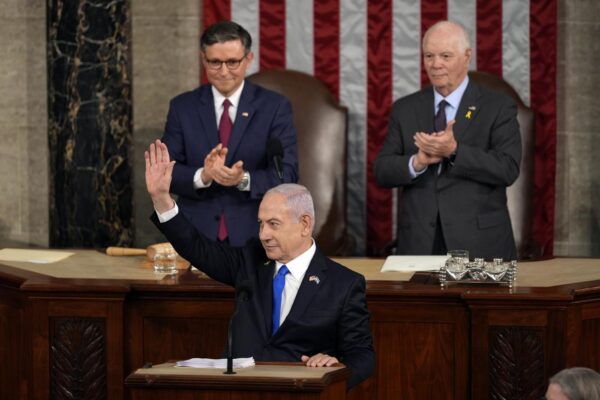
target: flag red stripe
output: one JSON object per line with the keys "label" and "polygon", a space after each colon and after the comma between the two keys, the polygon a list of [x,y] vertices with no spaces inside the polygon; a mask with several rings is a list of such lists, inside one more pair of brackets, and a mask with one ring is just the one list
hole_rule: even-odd
{"label": "flag red stripe", "polygon": [[286,55],[285,30],[285,21],[286,17],[285,10],[285,2],[277,0],[261,0],[260,3],[260,69],[286,68],[286,64],[285,53]]}
{"label": "flag red stripe", "polygon": [[477,70],[489,72],[502,77],[502,0],[477,0],[477,27],[476,31],[477,51]]}
{"label": "flag red stripe", "polygon": [[530,73],[531,106],[536,112],[535,184],[533,233],[537,243],[543,247],[544,255],[553,255],[553,250],[556,153],[556,57],[557,35],[557,7],[556,0],[547,1],[532,1],[530,5]]}
{"label": "flag red stripe", "polygon": [[[230,1],[214,0],[205,0],[203,3],[203,20],[202,31],[207,27],[217,22],[231,19],[231,5]],[[203,69],[201,69],[200,79],[201,83],[207,83],[206,75]],[[202,60],[200,60],[200,64],[202,67]],[[202,54],[199,55],[202,57]]]}
{"label": "flag red stripe", "polygon": [[220,21],[227,20],[231,20],[231,5],[230,1],[214,0],[205,0],[203,3],[203,29],[208,26]]}
{"label": "flag red stripe", "polygon": [[340,55],[339,51],[340,43],[340,13],[339,0],[332,0],[328,1],[315,1],[313,6],[314,32],[314,76],[324,82],[334,96],[339,100],[339,86],[340,64],[339,59]]}
{"label": "flag red stripe", "polygon": [[[426,31],[436,22],[447,19],[448,12],[447,7],[447,0],[433,0],[425,1],[421,1],[421,39]],[[421,86],[427,86],[429,82],[426,72],[422,63],[421,64]]]}
{"label": "flag red stripe", "polygon": [[392,0],[383,0],[375,2],[368,2],[367,21],[368,32],[367,57],[367,185],[367,243],[368,251],[371,255],[374,250],[380,249],[392,239],[391,203],[391,193],[389,189],[383,189],[377,185],[374,179],[372,170],[373,164],[387,133],[387,124],[391,107],[392,95],[392,20]]}

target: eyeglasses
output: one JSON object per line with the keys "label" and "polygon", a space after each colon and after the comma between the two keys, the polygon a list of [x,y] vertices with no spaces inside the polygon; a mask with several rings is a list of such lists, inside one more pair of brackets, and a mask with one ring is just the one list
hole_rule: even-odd
{"label": "eyeglasses", "polygon": [[232,59],[223,61],[215,59],[210,59],[204,58],[206,64],[209,69],[214,70],[220,70],[223,64],[227,67],[228,70],[234,70],[238,68],[243,60],[248,56],[244,55],[241,59]]}

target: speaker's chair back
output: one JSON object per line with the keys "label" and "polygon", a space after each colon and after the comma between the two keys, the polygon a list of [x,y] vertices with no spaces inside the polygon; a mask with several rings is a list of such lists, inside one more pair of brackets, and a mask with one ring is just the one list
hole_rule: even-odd
{"label": "speaker's chair back", "polygon": [[316,217],[314,235],[320,249],[328,255],[351,255],[355,242],[347,235],[346,222],[346,158],[347,136],[346,131],[347,109],[339,105],[327,88],[321,81],[305,73],[289,70],[266,70],[252,75],[247,78],[257,84],[286,96],[291,102],[298,139],[299,173],[299,182],[309,189],[314,199]]}
{"label": "speaker's chair back", "polygon": [[519,177],[507,190],[507,201],[519,259],[530,259],[539,256],[540,252],[534,244],[532,232],[533,210],[534,168],[535,140],[535,116],[533,111],[524,104],[520,97],[511,85],[498,76],[488,73],[477,71],[470,71],[468,77],[478,84],[506,94],[514,98],[518,106],[518,121],[520,126],[523,149]]}

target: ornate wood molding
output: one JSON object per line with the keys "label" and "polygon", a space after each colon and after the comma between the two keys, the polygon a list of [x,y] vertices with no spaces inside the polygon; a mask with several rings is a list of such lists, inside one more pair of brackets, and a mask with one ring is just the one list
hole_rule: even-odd
{"label": "ornate wood molding", "polygon": [[504,326],[490,328],[489,347],[489,373],[490,391],[489,398],[495,400],[513,400],[539,398],[544,394],[546,383],[544,377],[544,354],[543,329],[527,327]]}
{"label": "ornate wood molding", "polygon": [[72,400],[79,399],[98,400],[107,398],[106,328],[106,321],[102,318],[56,317],[51,317],[50,322],[50,400]]}

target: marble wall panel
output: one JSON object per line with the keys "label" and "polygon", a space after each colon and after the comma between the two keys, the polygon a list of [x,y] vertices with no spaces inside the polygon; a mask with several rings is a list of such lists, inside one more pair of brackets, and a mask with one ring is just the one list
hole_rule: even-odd
{"label": "marble wall panel", "polygon": [[131,110],[130,39],[131,34],[129,0],[102,2],[87,0],[48,0],[48,47],[50,170],[51,174],[50,244],[57,247],[103,247],[111,245],[130,246],[133,242],[132,170],[130,153],[132,137]]}
{"label": "marble wall panel", "polygon": [[166,240],[148,219],[152,211],[152,205],[145,189],[143,152],[150,142],[162,136],[169,100],[177,94],[197,87],[199,83],[199,41],[201,18],[200,14],[201,8],[198,0],[179,0],[176,8],[170,3],[159,0],[132,0],[133,103],[134,121],[134,188],[136,231],[136,245],[140,247]]}
{"label": "marble wall panel", "polygon": [[568,187],[569,171],[568,143],[568,139],[564,132],[559,131],[557,134],[557,145],[556,164],[557,162],[556,176],[555,211],[554,252],[557,254],[568,254],[569,232],[569,213],[565,212],[569,204],[570,192],[563,189]]}
{"label": "marble wall panel", "polygon": [[47,168],[48,162],[46,81],[46,58],[45,0],[1,0],[0,5],[0,46],[3,50],[3,56],[0,60],[0,94],[0,140],[2,144],[0,150],[0,247],[17,246],[35,246],[46,247],[48,243],[48,177]]}
{"label": "marble wall panel", "polygon": [[600,3],[596,1],[583,1],[569,2],[560,0],[558,5],[559,27],[557,62],[558,67],[557,104],[558,109],[557,164],[556,185],[555,254],[569,256],[600,256],[600,217],[597,204],[600,204],[600,176],[598,172],[600,165],[600,118],[600,104],[597,100],[597,92],[600,85],[600,76],[596,71],[600,56],[600,43],[593,38],[600,37]]}

